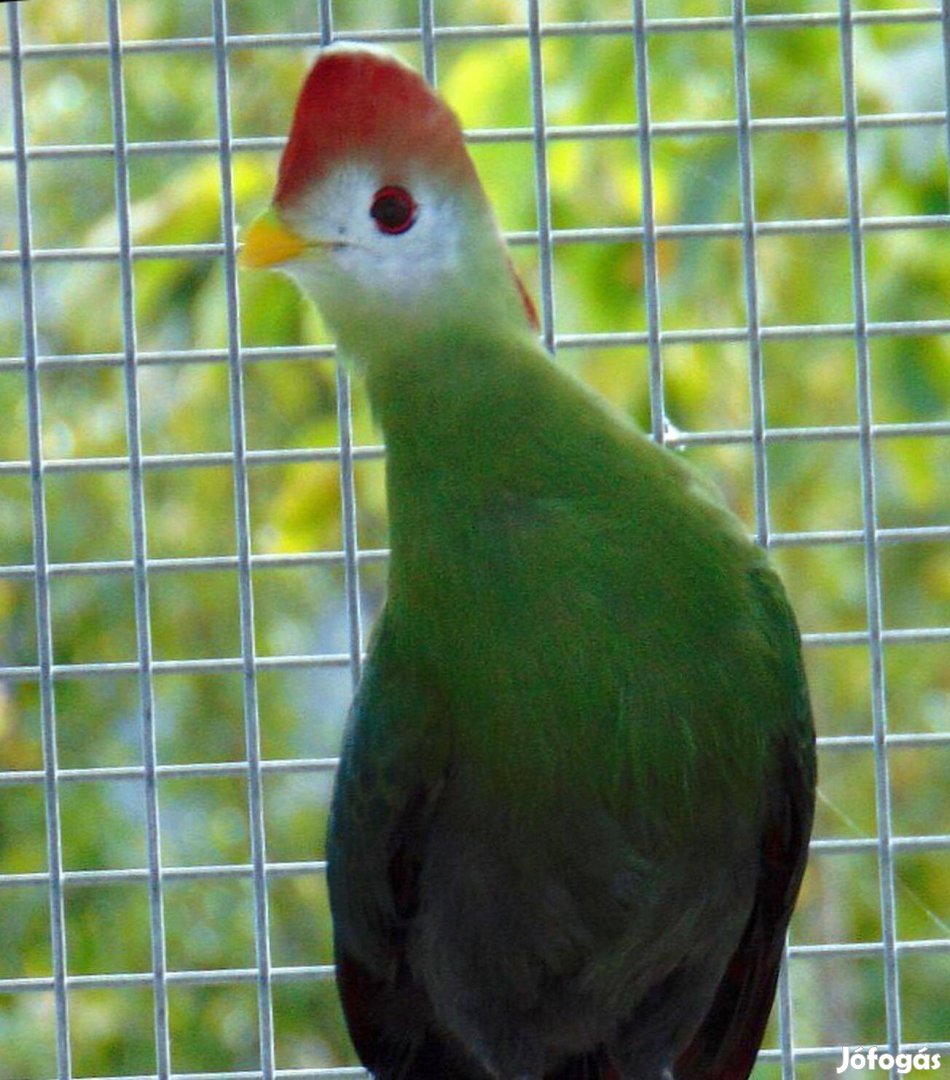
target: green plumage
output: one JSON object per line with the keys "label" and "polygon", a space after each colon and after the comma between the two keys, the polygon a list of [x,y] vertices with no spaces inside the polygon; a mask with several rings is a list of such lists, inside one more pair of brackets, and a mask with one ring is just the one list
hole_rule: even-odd
{"label": "green plumage", "polygon": [[527,335],[494,339],[483,331],[466,335],[461,328],[441,341],[432,334],[425,357],[417,351],[370,370],[370,392],[386,437],[393,556],[383,631],[399,637],[439,683],[447,682],[458,715],[452,741],[516,802],[535,797],[522,781],[527,766],[539,781],[595,783],[600,797],[619,812],[632,803],[643,818],[645,787],[660,797],[653,802],[656,818],[678,813],[666,803],[706,780],[717,790],[761,778],[770,741],[787,723],[789,689],[800,676],[794,635],[774,639],[775,610],[763,610],[760,583],[774,581],[763,557],[699,476],[674,455],[659,450],[551,361]]}
{"label": "green plumage", "polygon": [[[552,362],[527,333],[496,336],[457,325],[420,347],[378,358],[368,372],[370,393],[386,437],[392,544],[389,594],[351,721],[335,802],[331,851],[335,910],[361,910],[366,922],[337,920],[341,953],[398,984],[408,942],[436,1000],[424,1008],[447,1012],[470,1046],[487,1023],[503,1047],[482,1058],[502,1077],[550,1073],[584,1048],[607,1047],[623,1076],[655,1078],[689,1042],[742,935],[755,903],[763,837],[770,829],[807,835],[813,774],[811,723],[794,621],[777,578],[706,483],[677,456],[659,449]],[[642,1026],[658,1033],[624,1054],[609,1042],[638,1004],[670,978],[668,1006]],[[769,953],[781,944],[782,922],[767,929],[779,938],[758,943]],[[786,873],[796,880],[802,852],[793,847]],[[555,1048],[538,1054],[543,1032],[558,1032]],[[409,1024],[407,1044],[424,1037]]]}
{"label": "green plumage", "polygon": [[814,739],[796,624],[778,579],[709,486],[678,457],[655,446],[545,354],[453,115],[416,74],[380,51],[350,46],[325,50],[309,75],[298,104],[273,207],[247,233],[244,256],[253,265],[285,264],[318,303],[342,350],[362,368],[386,442],[391,544],[389,591],[347,725],[328,834],[328,873],[340,994],[354,1046],[377,1080],[710,1080],[743,1080],[751,1070],[771,1006],[786,928],[803,871],[814,803]]}

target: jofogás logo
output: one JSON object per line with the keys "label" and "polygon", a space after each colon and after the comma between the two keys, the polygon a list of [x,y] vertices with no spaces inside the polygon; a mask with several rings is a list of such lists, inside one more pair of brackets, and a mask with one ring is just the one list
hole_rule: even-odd
{"label": "jofog\u00e1s logo", "polygon": [[908,1051],[895,1054],[888,1052],[881,1052],[873,1046],[866,1049],[843,1047],[841,1063],[835,1070],[837,1074],[842,1074],[848,1068],[858,1071],[880,1070],[889,1071],[895,1068],[900,1075],[909,1074],[912,1070],[939,1070],[941,1066],[941,1054],[932,1053],[925,1047],[915,1052]]}

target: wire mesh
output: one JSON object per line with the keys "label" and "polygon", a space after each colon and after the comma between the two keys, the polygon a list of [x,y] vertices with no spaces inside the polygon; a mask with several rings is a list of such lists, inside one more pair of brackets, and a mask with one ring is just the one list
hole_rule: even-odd
{"label": "wire mesh", "polygon": [[[358,1076],[333,999],[320,838],[301,822],[322,820],[345,701],[360,672],[365,620],[378,604],[386,552],[376,473],[383,457],[360,394],[311,317],[300,316],[297,337],[256,338],[252,320],[289,293],[255,294],[237,278],[237,226],[262,202],[287,125],[269,120],[265,135],[240,127],[248,99],[267,85],[292,100],[302,54],[341,37],[407,49],[431,82],[456,88],[485,88],[479,57],[521,47],[518,120],[465,125],[490,185],[495,152],[534,200],[502,222],[520,265],[537,281],[543,342],[565,362],[634,372],[649,397],[633,405],[659,442],[706,458],[738,501],[759,544],[773,548],[801,612],[818,705],[824,802],[802,905],[792,928],[774,1021],[755,1076],[826,1077],[846,1045],[950,1053],[945,979],[950,831],[940,779],[949,750],[950,518],[944,471],[950,458],[948,315],[936,284],[947,284],[950,10],[940,7],[756,12],[658,4],[484,3],[302,4],[280,15],[261,5],[263,27],[222,0],[150,24],[133,1],[105,0],[101,13],[45,26],[26,3],[8,2],[0,61],[11,93],[0,144],[0,238],[0,404],[9,418],[0,461],[0,514],[9,534],[0,553],[0,1078]],[[764,196],[768,140],[834,140],[839,199],[812,200],[787,161],[788,197]],[[157,402],[222,377],[219,441],[183,450],[153,422]],[[150,333],[144,314],[164,266],[181,275],[166,301],[213,279],[216,333]],[[57,168],[93,187],[100,167],[111,172],[112,206],[93,215],[110,227],[50,227],[36,192],[67,194],[36,175]],[[853,415],[826,409],[824,379],[809,380],[801,412],[785,409],[777,393],[787,349],[813,350],[852,388]],[[567,211],[585,160],[607,146],[629,151],[616,215],[599,187],[604,216],[583,222]],[[325,428],[255,427],[266,388],[286,394],[287,385],[310,379],[330,401]],[[815,276],[832,244],[846,245],[836,297],[805,312],[781,294],[794,244]],[[735,246],[720,318],[683,306],[679,292],[720,286],[686,270],[688,244]],[[173,182],[149,189],[136,170],[171,163],[208,202],[214,228],[150,227],[178,196]],[[571,112],[565,49],[590,50],[579,81],[596,82],[598,46],[618,50],[621,77],[587,114]],[[763,75],[760,43],[791,39],[791,68],[805,87],[819,57],[836,82],[832,104]],[[585,323],[571,282],[589,255],[621,284],[622,303]],[[925,195],[871,200],[864,181],[889,138]],[[852,512],[825,521],[782,505],[806,498],[849,461]],[[122,424],[121,438],[63,436],[84,398],[69,379],[93,388]],[[163,63],[182,63],[204,97],[209,122],[176,129],[173,77],[161,74]],[[890,34],[924,73],[917,94],[879,90]],[[82,124],[84,65],[104,65],[107,121]],[[332,506],[337,525],[324,535],[299,523],[278,497],[283,483],[289,503]],[[149,108],[174,114],[155,138],[133,132],[148,74],[159,75]],[[874,360],[886,346],[911,373],[898,410]],[[205,551],[174,543],[177,512],[183,536],[213,514],[225,524]],[[114,295],[113,332],[72,336],[52,329],[58,303],[68,322],[102,322]],[[670,193],[678,169],[697,177],[692,205]],[[678,374],[690,366],[712,403],[704,413]],[[824,607],[811,598],[846,577],[852,593]],[[144,906],[113,906],[119,889],[144,888]],[[797,488],[787,480],[797,453],[814,462]],[[116,624],[117,646],[90,613],[99,604]],[[261,519],[260,505],[283,517],[276,538]],[[709,99],[693,112],[683,102],[698,83]],[[185,476],[193,484],[177,503],[166,490]],[[104,520],[79,518],[83,492]],[[746,386],[738,407],[716,385]],[[120,536],[100,549],[82,531]],[[205,701],[193,687],[231,686]],[[896,305],[881,302],[883,288],[903,290]],[[306,606],[327,613],[307,628]],[[697,196],[721,188],[718,206]],[[118,612],[128,586],[131,618]],[[201,627],[216,650],[203,655]]]}

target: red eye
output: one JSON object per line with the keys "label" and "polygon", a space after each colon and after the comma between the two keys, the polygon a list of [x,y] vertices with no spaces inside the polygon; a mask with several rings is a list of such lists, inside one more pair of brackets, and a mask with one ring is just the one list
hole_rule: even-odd
{"label": "red eye", "polygon": [[410,193],[400,186],[387,185],[375,193],[370,211],[370,215],[375,221],[380,232],[391,235],[396,235],[406,232],[413,224],[416,218],[417,206]]}

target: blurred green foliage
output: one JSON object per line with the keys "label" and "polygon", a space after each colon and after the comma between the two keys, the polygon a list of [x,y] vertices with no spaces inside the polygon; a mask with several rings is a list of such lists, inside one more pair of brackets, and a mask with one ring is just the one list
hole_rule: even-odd
{"label": "blurred green foliage", "polygon": [[[126,40],[203,39],[194,49],[129,48],[125,56],[136,307],[143,444],[147,455],[227,453],[231,442],[223,259],[162,251],[173,244],[220,244],[220,172],[214,147],[162,147],[169,141],[215,139],[217,120],[210,3],[125,1],[122,16]],[[67,256],[61,250],[117,246],[108,52],[90,55],[32,53],[25,61],[34,247],[40,353],[72,359],[41,368],[43,450],[47,459],[121,458],[127,452],[118,261]],[[630,137],[557,138],[560,126],[635,122],[630,36],[576,32],[544,40],[552,211],[558,231],[639,224],[640,176],[636,142]],[[650,46],[656,206],[659,223],[735,223],[740,215],[736,132],[694,135],[662,125],[736,118],[731,33],[719,30],[654,34]],[[267,356],[272,346],[329,344],[318,317],[282,277],[256,274],[240,277],[242,344],[262,350],[244,364],[249,448],[333,449],[337,444],[334,364],[319,347],[292,359]],[[524,38],[441,38],[437,81],[469,129],[525,128],[516,142],[473,141],[472,152],[506,230],[536,228],[528,50]],[[234,137],[284,136],[310,48],[244,44],[239,35],[316,31],[315,2],[231,4],[230,68]],[[760,315],[765,326],[847,323],[853,316],[848,232],[833,226],[804,232],[764,229],[758,239]],[[842,220],[847,211],[843,130],[780,125],[754,132],[755,205],[759,221]],[[770,526],[779,533],[861,529],[860,468],[855,438],[771,441],[768,448]],[[261,657],[346,653],[347,637],[340,558],[254,568],[256,646]],[[748,30],[752,112],[756,118],[841,115],[839,38],[835,26],[797,23]],[[250,477],[253,552],[277,556],[341,550],[338,468],[332,459],[253,464]],[[768,426],[775,429],[856,424],[855,349],[846,332],[764,342]],[[883,961],[877,953],[795,959],[791,971],[796,1045],[857,1045],[884,1040]],[[555,309],[558,334],[644,330],[643,265],[639,243],[601,239],[555,245]],[[158,560],[236,553],[231,467],[200,463],[145,471],[149,555]],[[254,963],[252,889],[247,874],[196,881],[173,875],[164,886],[170,969],[244,968]],[[947,133],[937,124],[864,125],[859,152],[864,213],[871,217],[947,214]],[[237,671],[155,675],[159,760],[165,764],[244,761],[243,683]],[[20,463],[28,456],[19,267],[6,260],[0,279],[0,374],[0,565],[27,565],[33,560],[29,479]],[[151,574],[151,621],[156,659],[237,657],[241,651],[235,570],[171,568]],[[335,755],[351,682],[344,663],[262,670],[259,701],[264,759],[320,758]],[[161,781],[162,860],[168,867],[249,863],[246,781],[236,775]],[[100,465],[78,471],[53,466],[45,479],[53,563],[131,559],[130,500],[126,473]],[[854,31],[861,114],[945,109],[939,23],[863,24]],[[865,232],[869,317],[875,323],[946,318],[950,273],[945,228],[898,228]],[[742,327],[746,314],[738,235],[660,240],[663,329]],[[139,688],[133,675],[57,678],[58,751],[63,768],[140,765]],[[257,1006],[253,983],[171,986],[172,1068],[175,1072],[257,1068]],[[66,887],[69,973],[148,972],[151,964],[146,885],[137,881]],[[57,574],[52,581],[53,645],[57,664],[135,660],[136,638],[131,574]],[[751,415],[746,344],[713,341],[664,347],[666,406],[682,431],[747,431]],[[62,782],[63,852],[68,871],[145,866],[144,798],[138,781]],[[814,857],[791,935],[795,944],[881,941],[877,854],[863,850]],[[151,991],[141,987],[71,991],[73,1068],[78,1076],[155,1071]],[[923,330],[872,336],[874,421],[887,425],[946,420],[950,397],[948,337]],[[950,439],[891,433],[875,442],[880,523],[890,529],[950,524]],[[855,542],[780,547],[775,553],[806,632],[862,631],[866,625],[863,550]],[[274,992],[277,1064],[286,1070],[353,1062],[330,980],[276,980]],[[882,547],[884,623],[892,629],[950,626],[950,547],[945,538]],[[885,647],[889,724],[896,733],[947,731],[950,702],[947,637]],[[269,859],[286,864],[322,858],[328,771],[267,773],[263,784]],[[291,871],[270,879],[273,962],[279,967],[332,962],[323,876]],[[890,751],[896,835],[949,834],[948,743]],[[872,838],[877,830],[872,749],[864,747],[822,751],[818,838]],[[822,735],[868,734],[871,722],[867,647],[810,647],[808,660]],[[945,843],[897,852],[897,931],[903,940],[947,938],[950,861]],[[56,1073],[52,995],[0,993],[0,1079],[35,1080]],[[51,975],[47,889],[38,885],[0,888],[0,978]],[[0,874],[42,873],[47,867],[43,795],[39,784],[0,784]],[[900,971],[904,1038],[931,1043],[950,1032],[944,951],[904,952]],[[559,355],[641,424],[649,423],[645,349],[607,346]],[[386,523],[379,439],[358,380],[354,392],[360,540],[367,550],[386,546]],[[42,767],[38,686],[0,681],[0,771]],[[105,4],[36,0],[19,7],[27,46],[106,40]],[[37,663],[33,586],[29,575],[0,575],[0,665]],[[689,450],[715,477],[753,529],[751,443],[726,439]],[[334,6],[336,34],[418,26],[416,0],[342,0]],[[278,156],[238,148],[232,166],[241,223],[268,202]],[[440,25],[524,23],[523,5],[496,0],[436,5]],[[627,3],[547,0],[545,20],[629,19]],[[18,249],[13,161],[0,161],[0,250]],[[655,0],[651,18],[729,14],[725,0]],[[385,564],[367,558],[361,577],[364,616],[369,619],[384,589]],[[537,294],[537,248],[518,245],[514,258]],[[66,143],[99,149],[50,158],[42,148]],[[0,110],[0,147],[13,146],[10,109]],[[802,1079],[829,1075],[827,1061],[799,1065]],[[754,15],[788,11],[785,2],[750,4]],[[9,100],[9,65],[0,66],[0,100]],[[803,0],[796,11],[832,11],[829,5]],[[778,1077],[775,1065],[759,1064],[756,1078]],[[398,50],[419,63],[415,39]]]}

